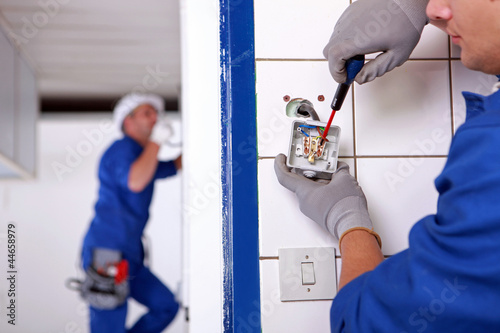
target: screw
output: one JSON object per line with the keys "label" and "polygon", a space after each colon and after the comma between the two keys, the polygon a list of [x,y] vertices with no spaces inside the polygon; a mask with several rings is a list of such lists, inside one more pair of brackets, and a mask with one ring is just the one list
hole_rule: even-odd
{"label": "screw", "polygon": [[307,255],[306,254],[305,259],[309,259],[309,256]]}
{"label": "screw", "polygon": [[310,292],[312,290],[309,288],[307,288],[307,292]]}
{"label": "screw", "polygon": [[283,98],[283,99],[285,102],[289,102],[290,100],[290,96],[289,95],[285,95]]}
{"label": "screw", "polygon": [[318,97],[318,101],[322,102],[323,100],[324,102],[325,98],[323,95],[319,95]]}

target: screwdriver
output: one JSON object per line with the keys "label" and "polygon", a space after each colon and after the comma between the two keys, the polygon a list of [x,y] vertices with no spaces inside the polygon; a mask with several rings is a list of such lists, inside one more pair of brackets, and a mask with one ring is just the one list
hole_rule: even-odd
{"label": "screwdriver", "polygon": [[325,141],[333,119],[337,111],[339,111],[342,105],[349,90],[351,84],[353,83],[354,79],[364,65],[365,57],[364,55],[356,55],[346,61],[346,65],[347,77],[346,82],[339,84],[331,104],[332,112],[326,127],[321,138]]}

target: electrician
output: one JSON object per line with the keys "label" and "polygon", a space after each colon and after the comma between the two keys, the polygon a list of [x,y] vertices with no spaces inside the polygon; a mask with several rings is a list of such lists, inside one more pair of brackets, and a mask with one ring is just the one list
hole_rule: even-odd
{"label": "electrician", "polygon": [[161,144],[169,139],[171,132],[162,120],[161,116],[164,108],[163,101],[158,95],[134,93],[124,96],[117,104],[114,110],[114,121],[123,132],[124,137],[116,141],[106,150],[100,162],[98,174],[100,182],[99,195],[95,208],[95,215],[83,242],[82,257],[83,267],[87,274],[82,294],[90,302],[90,324],[92,333],[100,332],[113,333],[126,332],[125,325],[127,310],[127,298],[131,297],[149,309],[128,332],[160,332],[174,319],[179,307],[172,292],[143,264],[144,252],[141,241],[142,234],[149,217],[149,208],[152,198],[155,180],[175,175],[182,165],[181,156],[173,161],[158,161],[157,156]]}
{"label": "electrician", "polygon": [[[279,182],[298,196],[302,212],[325,228],[338,240],[342,258],[342,268],[338,294],[332,303],[330,318],[331,332],[500,332],[500,315],[494,310],[500,302],[500,262],[497,257],[500,251],[500,92],[498,82],[491,95],[485,96],[464,92],[467,109],[467,120],[457,131],[452,142],[445,167],[434,183],[439,194],[436,214],[424,217],[414,225],[409,235],[409,248],[385,260],[380,249],[380,240],[373,228],[362,189],[350,174],[346,164],[341,163],[329,184],[322,184],[293,173],[285,166],[285,155],[278,155],[275,160],[275,169]],[[467,68],[489,74],[500,75],[500,0],[358,0],[348,7],[335,27],[333,35],[324,52],[328,60],[332,76],[339,82],[345,80],[344,61],[355,55],[383,51],[381,55],[366,65],[356,78],[359,83],[367,82],[406,62],[427,20],[444,30],[461,49],[461,61]],[[363,32],[373,18],[373,14],[391,13],[384,16],[385,30],[368,40],[356,35],[354,31]]]}

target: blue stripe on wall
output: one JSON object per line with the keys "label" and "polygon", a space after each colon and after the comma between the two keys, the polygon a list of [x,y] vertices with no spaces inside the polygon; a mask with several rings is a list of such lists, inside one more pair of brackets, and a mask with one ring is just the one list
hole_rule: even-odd
{"label": "blue stripe on wall", "polygon": [[224,283],[224,332],[261,332],[258,231],[257,153],[255,90],[254,18],[253,0],[220,0],[221,83],[222,163],[223,223]]}

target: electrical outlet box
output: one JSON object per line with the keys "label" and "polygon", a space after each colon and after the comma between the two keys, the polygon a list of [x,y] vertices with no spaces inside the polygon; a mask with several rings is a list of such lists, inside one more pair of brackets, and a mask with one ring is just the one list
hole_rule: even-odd
{"label": "electrical outlet box", "polygon": [[332,125],[326,137],[327,141],[324,141],[321,136],[327,123],[310,120],[295,120],[292,124],[287,162],[288,167],[295,168],[296,172],[309,178],[331,179],[331,174],[336,171],[339,151],[340,127]]}

